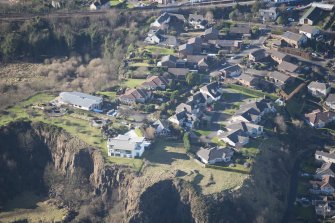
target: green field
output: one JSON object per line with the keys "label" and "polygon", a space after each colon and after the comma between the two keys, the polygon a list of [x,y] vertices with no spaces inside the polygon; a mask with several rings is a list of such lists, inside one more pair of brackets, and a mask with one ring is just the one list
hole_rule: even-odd
{"label": "green field", "polygon": [[[177,177],[183,179],[192,183],[198,191],[204,194],[210,194],[222,191],[228,189],[235,189],[241,186],[243,182],[248,176],[247,174],[238,173],[231,171],[226,171],[217,169],[205,168],[200,165],[186,154],[185,150],[181,142],[161,140],[156,142],[153,149],[145,151],[143,158],[150,163],[143,171],[143,176],[145,176],[147,184],[153,183],[160,180]],[[211,178],[213,178],[213,182],[211,183]]]}
{"label": "green field", "polygon": [[[30,107],[31,105],[41,103],[46,103],[50,101],[56,97],[53,94],[41,93],[32,97],[27,100],[22,102],[11,108],[7,109],[9,114],[0,116],[0,126],[6,125],[11,122],[16,120],[23,119],[34,121],[40,121],[49,124],[57,126],[62,128],[66,131],[80,139],[90,145],[97,148],[101,148],[104,156],[109,163],[113,163],[127,165],[134,168],[135,170],[139,170],[144,162],[140,159],[131,159],[111,157],[107,157],[107,149],[106,140],[102,138],[101,130],[96,128],[92,127],[87,119],[88,117],[85,115],[71,114],[65,115],[61,117],[49,117],[43,114],[42,110],[32,109]],[[34,112],[34,116],[29,115],[30,110]]]}
{"label": "green field", "polygon": [[46,200],[32,193],[27,192],[18,196],[14,199],[6,203],[3,209],[0,213],[0,222],[14,222],[26,219],[30,222],[60,222],[64,219],[62,218],[68,214],[68,211],[65,209],[60,209],[50,200]]}

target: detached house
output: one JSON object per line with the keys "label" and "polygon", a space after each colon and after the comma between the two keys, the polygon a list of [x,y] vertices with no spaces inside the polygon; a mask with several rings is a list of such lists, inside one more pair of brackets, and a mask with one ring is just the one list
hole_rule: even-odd
{"label": "detached house", "polygon": [[219,135],[219,140],[223,141],[229,145],[233,147],[239,148],[249,143],[249,137],[244,131],[240,130],[236,130],[234,131],[230,131]]}
{"label": "detached house", "polygon": [[263,49],[259,49],[254,51],[250,53],[249,54],[249,60],[252,61],[257,62],[262,60],[267,57],[268,57],[268,56],[265,50]]}
{"label": "detached house", "polygon": [[169,83],[167,79],[165,77],[161,76],[151,76],[143,83],[142,83],[141,87],[148,90],[156,90],[158,89],[165,90]]}
{"label": "detached house", "polygon": [[158,119],[160,120],[155,121],[152,125],[152,126],[155,130],[155,135],[161,136],[165,136],[170,134],[169,124],[165,121]]}
{"label": "detached house", "polygon": [[321,151],[316,151],[315,154],[315,159],[318,161],[329,163],[335,163],[335,153],[333,152],[334,153],[329,153]]}
{"label": "detached house", "polygon": [[325,102],[326,106],[330,108],[331,109],[335,110],[335,94],[329,94],[329,95],[326,100]]}
{"label": "detached house", "polygon": [[210,148],[200,148],[198,152],[197,151],[197,155],[203,163],[208,164],[214,164],[218,162],[230,162],[234,152],[232,149],[228,148],[225,148],[214,147]]}
{"label": "detached house", "polygon": [[145,148],[149,147],[151,143],[148,141],[146,141],[144,137],[139,137],[134,130],[132,130],[123,135],[117,135],[119,136],[113,138],[109,138],[107,144],[108,154],[109,156],[113,156],[129,158],[141,157],[145,149]]}
{"label": "detached house", "polygon": [[257,76],[246,74],[242,73],[244,74],[242,74],[238,77],[237,78],[238,82],[245,86],[249,87],[253,87],[257,85],[259,82],[260,78],[261,77]]}
{"label": "detached house", "polygon": [[290,45],[295,48],[298,48],[307,43],[307,37],[303,34],[298,34],[288,31],[286,31],[281,37],[282,39]]}
{"label": "detached house", "polygon": [[206,72],[208,70],[207,57],[206,55],[188,55],[186,59],[186,65],[189,69],[194,70],[198,70],[202,72]]}
{"label": "detached house", "polygon": [[322,178],[328,176],[335,177],[335,164],[330,162],[325,162],[327,163],[323,163],[321,167],[317,169],[315,174],[314,177],[316,179],[322,180]]}
{"label": "detached house", "polygon": [[322,178],[322,181],[311,181],[313,188],[311,191],[312,193],[317,194],[323,194],[330,195],[334,193],[335,191],[335,178],[330,176],[326,176]]}
{"label": "detached house", "polygon": [[237,25],[239,26],[234,26],[230,27],[229,34],[231,37],[236,38],[242,38],[251,37],[251,30],[250,26],[246,25]]}
{"label": "detached house", "polygon": [[157,66],[161,67],[176,68],[177,64],[177,62],[178,58],[172,55],[167,55],[162,57],[161,62],[160,60],[157,64]]}
{"label": "detached house", "polygon": [[122,103],[126,104],[141,103],[145,103],[151,96],[151,92],[147,91],[143,89],[129,89],[131,90],[127,90],[124,94],[119,97],[119,101]]}
{"label": "detached house", "polygon": [[168,120],[170,122],[174,124],[183,128],[189,128],[189,129],[193,128],[197,119],[196,115],[193,114],[189,112],[186,109],[182,111],[177,111],[175,115],[171,116]]}
{"label": "detached house", "polygon": [[323,98],[327,96],[331,89],[331,87],[326,83],[324,83],[312,81],[307,87],[308,87],[308,92],[312,94],[313,96]]}
{"label": "detached house", "polygon": [[282,87],[289,82],[293,80],[293,78],[288,75],[287,74],[276,71],[272,72],[271,71],[268,75],[269,80],[273,82],[276,86],[281,87]]}
{"label": "detached house", "polygon": [[312,7],[300,18],[299,23],[299,24],[304,25],[302,24],[315,25],[316,23],[319,19],[323,13],[322,9],[321,9],[317,7]]}
{"label": "detached house", "polygon": [[226,126],[226,128],[228,131],[232,131],[241,130],[244,132],[250,137],[256,138],[262,135],[263,133],[263,126],[248,122],[235,122],[237,123],[233,123]]}
{"label": "detached house", "polygon": [[206,19],[203,16],[203,15],[194,14],[190,14],[189,16],[188,23],[192,25],[194,29],[205,29],[205,27],[206,27],[208,23]]}
{"label": "detached house", "polygon": [[311,39],[320,34],[320,30],[316,27],[307,25],[304,25],[300,27],[299,32],[300,34],[304,34],[306,36],[310,39]]}
{"label": "detached house", "polygon": [[213,82],[211,83],[206,85],[200,88],[200,92],[203,94],[207,96],[210,101],[218,101],[221,97],[222,93],[222,89],[219,83],[217,82]]}
{"label": "detached house", "polygon": [[299,66],[296,65],[292,63],[285,61],[281,62],[278,66],[277,69],[280,71],[286,72],[290,74],[298,73],[299,71]]}
{"label": "detached house", "polygon": [[160,29],[160,28],[164,29],[168,27],[168,25],[170,22],[171,18],[169,14],[170,13],[165,12],[161,15],[152,23],[150,25],[151,28]]}
{"label": "detached house", "polygon": [[218,39],[219,35],[219,31],[213,27],[206,29],[202,37],[203,37],[204,41],[214,40]]}
{"label": "detached house", "polygon": [[305,114],[306,123],[313,127],[318,128],[322,128],[329,123],[333,122],[335,119],[335,112],[330,111],[322,112],[320,110],[317,110],[313,111],[311,113]]}
{"label": "detached house", "polygon": [[291,58],[288,55],[281,52],[272,50],[271,53],[271,58],[279,64],[283,62],[283,61],[287,61]]}
{"label": "detached house", "polygon": [[186,57],[188,55],[192,55],[194,51],[194,48],[192,44],[185,43],[187,44],[180,45],[178,49],[179,51],[179,56],[182,57]]}
{"label": "detached house", "polygon": [[229,77],[231,78],[236,77],[240,75],[242,71],[240,66],[236,64],[236,65],[229,66],[224,68],[220,70],[224,75],[225,77]]}
{"label": "detached house", "polygon": [[260,18],[262,22],[272,22],[276,20],[278,16],[277,9],[276,7],[271,7],[267,9],[260,9],[259,12]]}

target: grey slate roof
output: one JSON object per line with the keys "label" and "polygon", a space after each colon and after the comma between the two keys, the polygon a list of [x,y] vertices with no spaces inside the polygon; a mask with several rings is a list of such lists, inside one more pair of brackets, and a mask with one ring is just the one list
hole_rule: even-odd
{"label": "grey slate roof", "polygon": [[279,81],[283,83],[284,83],[291,78],[290,77],[290,76],[286,74],[276,71],[272,72],[271,71],[268,75],[269,77]]}
{"label": "grey slate roof", "polygon": [[318,28],[313,26],[307,25],[302,25],[299,30],[307,33],[312,33],[316,30],[318,30]]}
{"label": "grey slate roof", "polygon": [[335,103],[335,94],[331,94],[327,97],[326,102],[327,103],[331,104]]}
{"label": "grey slate roof", "polygon": [[236,144],[236,143],[240,143],[241,142],[245,140],[243,139],[249,138],[247,134],[244,131],[240,130],[236,130],[234,131],[230,131],[226,133],[223,134],[223,137],[230,139],[230,140]]}
{"label": "grey slate roof", "polygon": [[225,127],[228,129],[232,131],[237,130],[241,130],[245,132],[247,132],[251,130],[251,129],[255,129],[255,128],[257,129],[261,126],[259,125],[248,122],[236,122],[238,123],[233,123]]}
{"label": "grey slate roof", "polygon": [[308,85],[308,88],[312,88],[320,90],[326,90],[328,87],[329,86],[325,83],[313,81]]}
{"label": "grey slate roof", "polygon": [[319,156],[323,156],[328,158],[335,159],[335,153],[329,153],[321,151],[318,151],[318,150],[314,153]]}
{"label": "grey slate roof", "polygon": [[79,92],[61,92],[60,95],[62,101],[70,104],[88,108],[92,106],[94,104],[98,104],[102,103],[103,100],[102,97],[99,97],[88,94],[83,93]]}
{"label": "grey slate roof", "polygon": [[297,71],[299,67],[299,66],[296,65],[292,63],[285,61],[283,61],[283,62],[279,64],[277,68],[278,68],[278,70],[286,71],[291,72],[292,72],[292,73]]}
{"label": "grey slate roof", "polygon": [[200,157],[205,160],[209,161],[217,159],[230,157],[231,158],[233,156],[234,152],[232,149],[228,148],[223,148],[214,147],[210,148],[200,148],[198,152],[197,151],[197,156]]}
{"label": "grey slate roof", "polygon": [[297,34],[289,31],[287,31],[281,36],[287,39],[295,41],[299,41],[302,37],[302,36],[301,34]]}

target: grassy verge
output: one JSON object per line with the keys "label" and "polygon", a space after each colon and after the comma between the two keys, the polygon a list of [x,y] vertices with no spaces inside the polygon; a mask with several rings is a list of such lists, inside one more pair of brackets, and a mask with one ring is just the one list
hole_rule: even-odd
{"label": "grassy verge", "polygon": [[262,91],[248,88],[239,85],[233,84],[228,84],[228,87],[235,90],[236,91],[247,96],[252,97],[256,97],[254,98],[261,97],[268,97],[274,100],[279,99],[277,98],[279,97],[274,94],[267,93]]}
{"label": "grassy verge", "polygon": [[171,55],[174,55],[175,53],[176,52],[172,49],[162,47],[158,46],[153,46],[149,45],[151,46],[145,46],[144,49],[153,54]]}

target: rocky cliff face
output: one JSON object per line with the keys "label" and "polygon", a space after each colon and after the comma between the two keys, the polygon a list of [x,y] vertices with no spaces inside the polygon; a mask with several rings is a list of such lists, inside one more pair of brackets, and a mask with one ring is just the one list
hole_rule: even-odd
{"label": "rocky cliff face", "polygon": [[[100,151],[91,147],[59,128],[40,123],[16,122],[0,129],[0,206],[9,199],[24,191],[33,191],[59,200],[72,211],[73,215],[65,220],[76,222],[129,222],[133,223],[142,222],[148,223],[165,222],[193,222],[197,223],[208,222],[266,222],[270,219],[274,222],[279,221],[284,202],[281,201],[283,194],[278,191],[282,183],[271,185],[270,189],[263,190],[267,182],[273,182],[273,179],[261,179],[261,185],[250,179],[248,187],[231,193],[225,192],[205,197],[198,194],[190,183],[177,179],[159,181],[146,188],[141,187],[138,183],[141,177],[126,167],[111,165],[106,165]],[[276,178],[284,176],[289,169],[281,171],[284,175],[275,175]],[[273,164],[283,166],[282,162]],[[260,198],[262,193],[268,197]],[[275,201],[268,202],[269,197]],[[261,205],[265,209],[258,209]],[[257,208],[253,206],[257,203]]]}

